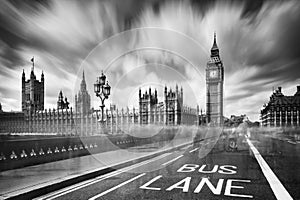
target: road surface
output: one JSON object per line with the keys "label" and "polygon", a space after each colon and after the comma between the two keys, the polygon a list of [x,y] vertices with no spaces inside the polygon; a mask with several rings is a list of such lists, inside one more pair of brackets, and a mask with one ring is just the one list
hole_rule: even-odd
{"label": "road surface", "polygon": [[162,154],[156,157],[111,173],[61,189],[38,198],[39,199],[124,199],[130,200],[137,199],[210,199],[300,199],[300,173],[299,169],[300,163],[300,144],[294,141],[275,138],[268,135],[253,135],[250,137],[241,134],[232,139],[225,136],[203,140],[175,151]]}

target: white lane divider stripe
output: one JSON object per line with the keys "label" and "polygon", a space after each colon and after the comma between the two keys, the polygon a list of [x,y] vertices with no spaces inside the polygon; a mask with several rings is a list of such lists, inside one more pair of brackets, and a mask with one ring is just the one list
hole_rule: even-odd
{"label": "white lane divider stripe", "polygon": [[292,141],[288,141],[288,143],[293,144],[297,144],[297,143]]}
{"label": "white lane divider stripe", "polygon": [[63,189],[53,193],[48,194],[42,197],[36,199],[42,200],[43,199],[51,200],[64,195],[80,189],[91,185],[97,183],[114,176],[118,175],[122,173],[149,163],[163,158],[173,153],[166,153],[162,155],[161,155],[150,160],[147,160],[137,164],[118,170],[93,179],[92,180],[88,180],[80,183]]}
{"label": "white lane divider stripe", "polygon": [[194,149],[189,151],[189,153],[191,153],[199,149],[200,148],[196,148]]}
{"label": "white lane divider stripe", "polygon": [[274,194],[278,200],[292,200],[292,198],[288,192],[274,173],[263,158],[259,152],[254,146],[251,141],[247,138],[247,141],[256,159],[259,164],[261,169],[269,184]]}
{"label": "white lane divider stripe", "polygon": [[182,155],[181,155],[177,157],[161,165],[165,165],[164,166],[179,159],[180,158],[184,156]]}
{"label": "white lane divider stripe", "polygon": [[109,189],[97,195],[90,198],[88,199],[90,200],[94,200],[106,194],[119,188],[131,182],[132,182],[137,179],[147,174],[145,173],[143,173],[130,179],[124,182]]}

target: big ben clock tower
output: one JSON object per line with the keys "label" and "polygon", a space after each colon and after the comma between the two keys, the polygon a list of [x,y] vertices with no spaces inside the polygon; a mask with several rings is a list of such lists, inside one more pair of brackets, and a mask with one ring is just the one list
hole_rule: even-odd
{"label": "big ben clock tower", "polygon": [[206,104],[207,116],[207,122],[213,125],[218,126],[222,125],[223,123],[223,93],[224,71],[223,64],[222,62],[219,55],[219,49],[216,42],[216,33],[214,33],[214,41],[213,45],[211,49],[211,55],[206,68],[206,98],[207,106]]}

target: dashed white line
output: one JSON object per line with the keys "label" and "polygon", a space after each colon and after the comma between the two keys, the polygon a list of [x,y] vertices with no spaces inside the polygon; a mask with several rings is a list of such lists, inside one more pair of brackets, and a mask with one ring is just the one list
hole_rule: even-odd
{"label": "dashed white line", "polygon": [[94,200],[106,194],[119,188],[139,178],[147,174],[145,173],[143,173],[130,179],[124,182],[109,189],[97,195],[90,198],[88,199],[90,200]]}
{"label": "dashed white line", "polygon": [[189,153],[191,153],[199,149],[200,148],[196,148],[194,149],[189,151]]}
{"label": "dashed white line", "polygon": [[181,155],[177,157],[161,165],[165,165],[164,166],[179,159],[180,158],[184,156],[182,155]]}
{"label": "dashed white line", "polygon": [[147,160],[142,162],[135,165],[130,166],[113,172],[93,179],[92,180],[88,180],[71,186],[58,191],[53,193],[48,194],[44,196],[38,198],[36,198],[40,200],[44,199],[51,200],[67,194],[80,189],[91,185],[102,181],[114,176],[118,175],[122,173],[133,169],[149,163],[163,158],[171,154],[172,153],[166,153],[162,155],[161,155],[150,160]]}
{"label": "dashed white line", "polygon": [[292,198],[288,192],[274,173],[263,158],[259,152],[254,146],[251,141],[247,138],[247,141],[256,159],[259,164],[261,169],[269,184],[274,194],[278,200],[292,200]]}

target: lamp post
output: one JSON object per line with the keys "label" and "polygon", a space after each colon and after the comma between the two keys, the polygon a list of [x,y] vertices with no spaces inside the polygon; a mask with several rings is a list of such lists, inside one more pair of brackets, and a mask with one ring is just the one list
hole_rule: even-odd
{"label": "lamp post", "polygon": [[97,97],[99,97],[101,101],[101,105],[100,106],[102,114],[101,117],[101,122],[103,125],[104,121],[104,106],[105,108],[104,102],[106,98],[107,100],[110,94],[110,90],[111,88],[109,84],[108,85],[108,80],[105,84],[106,78],[107,77],[103,74],[103,70],[102,73],[100,77],[97,77],[96,83],[94,85],[94,91]]}

